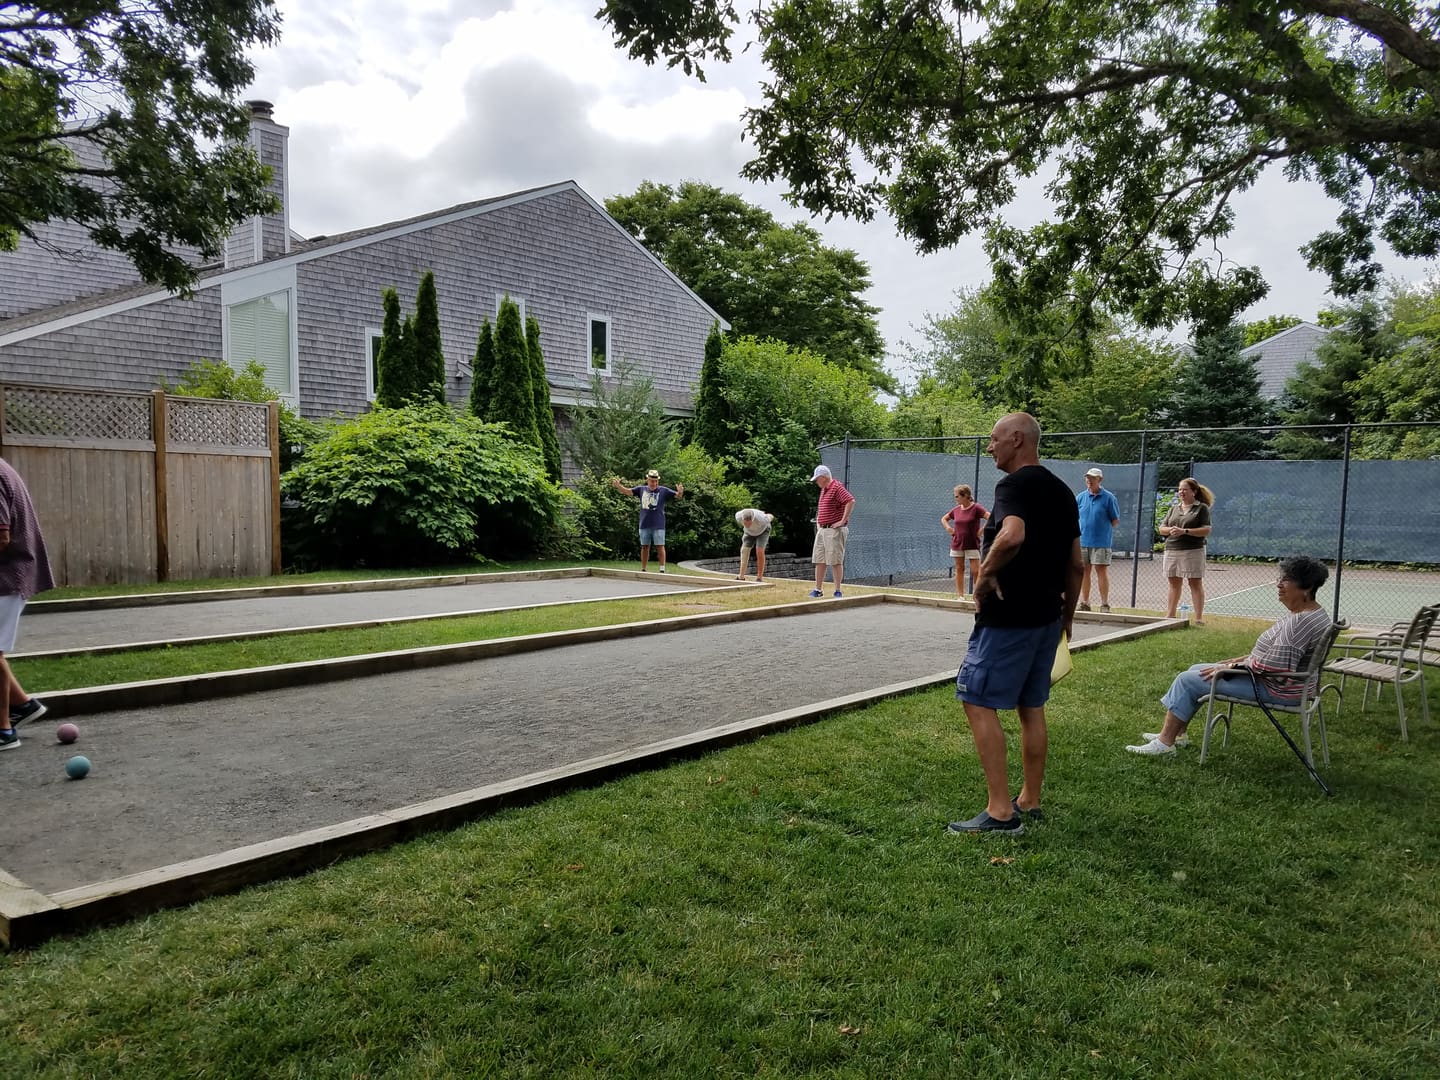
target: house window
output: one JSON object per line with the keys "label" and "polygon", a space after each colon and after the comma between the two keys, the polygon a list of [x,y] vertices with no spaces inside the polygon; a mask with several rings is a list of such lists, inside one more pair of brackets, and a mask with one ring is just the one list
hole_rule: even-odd
{"label": "house window", "polygon": [[299,377],[298,368],[298,327],[297,306],[298,288],[295,267],[291,265],[274,268],[259,268],[240,272],[221,284],[222,337],[224,360],[237,371],[253,360],[261,365],[267,385],[293,406],[298,404]]}
{"label": "house window", "polygon": [[611,321],[608,316],[588,315],[588,347],[591,372],[608,373],[611,369]]}
{"label": "house window", "polygon": [[254,359],[263,367],[266,385],[291,401],[295,396],[293,365],[291,309],[291,295],[289,290],[281,290],[228,306],[226,310],[228,326],[227,337],[227,360],[237,371]]}
{"label": "house window", "polygon": [[383,340],[383,333],[381,329],[368,326],[365,330],[366,349],[365,354],[366,394],[367,400],[375,401],[379,380],[378,361]]}
{"label": "house window", "polygon": [[501,305],[507,294],[510,300],[518,306],[522,330],[524,325],[526,317],[526,303],[523,297],[512,294],[500,293],[495,293],[495,317],[497,324]]}

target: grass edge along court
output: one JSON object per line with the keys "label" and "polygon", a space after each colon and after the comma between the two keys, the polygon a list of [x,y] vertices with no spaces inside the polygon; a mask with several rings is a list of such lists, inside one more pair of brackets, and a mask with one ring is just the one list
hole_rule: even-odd
{"label": "grass edge along court", "polygon": [[1354,701],[1331,727],[1334,799],[1323,798],[1258,712],[1237,717],[1235,738],[1200,769],[1194,748],[1165,762],[1137,758],[1121,748],[1153,721],[1169,674],[1200,657],[1243,652],[1254,633],[1216,630],[1155,636],[1090,652],[1052,699],[1048,820],[1017,840],[950,838],[942,825],[983,798],[979,771],[959,709],[947,689],[912,695],[701,758],[515,810],[309,875],[0,958],[0,992],[10,1005],[0,1075],[431,1076],[935,1076],[939,1075],[1424,1076],[1440,1070],[1440,905],[1437,727],[1418,727],[1400,744],[1389,700],[1362,718]]}

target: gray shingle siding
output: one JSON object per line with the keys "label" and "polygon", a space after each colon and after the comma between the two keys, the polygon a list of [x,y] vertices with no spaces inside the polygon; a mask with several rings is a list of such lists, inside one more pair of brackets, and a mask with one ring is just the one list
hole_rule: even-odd
{"label": "gray shingle siding", "polygon": [[525,299],[526,312],[539,320],[549,379],[555,387],[588,387],[588,314],[611,318],[612,354],[634,363],[672,405],[691,400],[712,315],[574,190],[565,191],[318,258],[297,266],[301,400],[305,413],[358,412],[365,404],[366,328],[382,325],[382,288],[395,286],[405,311],[410,312],[424,270],[435,270],[447,371],[447,393],[454,402],[469,396],[469,368],[482,318],[494,321],[496,293]]}
{"label": "gray shingle siding", "polygon": [[0,378],[12,382],[133,391],[155,390],[162,379],[173,383],[184,370],[201,358],[221,358],[219,289],[209,289],[196,293],[193,300],[170,298],[0,347]]}
{"label": "gray shingle siding", "polygon": [[117,253],[94,247],[85,227],[69,222],[55,221],[35,228],[42,243],[24,237],[14,252],[0,252],[0,321],[140,281],[138,273],[128,259]]}
{"label": "gray shingle siding", "polygon": [[256,237],[257,219],[251,218],[243,222],[234,229],[225,241],[223,261],[226,268],[239,268],[254,263],[257,246]]}
{"label": "gray shingle siding", "polygon": [[[395,286],[408,313],[424,270],[436,271],[449,399],[464,402],[469,393],[469,364],[483,318],[494,320],[497,293],[524,299],[527,312],[539,320],[550,383],[559,393],[582,393],[589,388],[589,314],[610,319],[612,371],[621,359],[652,380],[667,406],[690,407],[713,314],[577,190],[568,184],[508,205],[493,205],[471,216],[336,250],[322,250],[295,264],[300,406],[305,415],[354,414],[366,407],[367,330],[383,324],[382,288]],[[0,376],[7,380],[129,389],[152,389],[159,378],[172,379],[200,357],[222,357],[220,287],[202,279],[192,302],[170,297],[0,347]],[[280,258],[255,269],[260,273],[287,262]]]}
{"label": "gray shingle siding", "polygon": [[[0,321],[140,282],[140,276],[129,259],[122,254],[94,246],[85,227],[73,222],[56,220],[35,226],[36,241],[23,236],[15,252],[0,252]],[[82,163],[90,167],[99,167],[105,162],[97,147],[82,139],[73,139],[67,143]],[[198,252],[193,249],[176,248],[191,262],[198,262]]]}
{"label": "gray shingle siding", "polygon": [[1261,392],[1263,397],[1273,400],[1283,393],[1286,383],[1302,362],[1313,362],[1319,345],[1330,332],[1314,324],[1303,322],[1242,350],[1242,355],[1254,359],[1262,382]]}
{"label": "gray shingle siding", "polygon": [[249,218],[240,224],[225,241],[224,264],[228,269],[236,269],[287,253],[290,249],[288,221],[284,204],[288,166],[288,128],[274,123],[267,104],[262,111],[252,116],[249,143],[261,163],[272,170],[267,190],[282,202],[279,213]]}
{"label": "gray shingle siding", "polygon": [[280,212],[266,215],[260,219],[262,258],[269,258],[289,252],[288,227],[284,208],[285,188],[285,175],[288,168],[288,129],[257,118],[254,122],[252,135],[260,161],[272,170],[271,180],[267,189],[283,203]]}

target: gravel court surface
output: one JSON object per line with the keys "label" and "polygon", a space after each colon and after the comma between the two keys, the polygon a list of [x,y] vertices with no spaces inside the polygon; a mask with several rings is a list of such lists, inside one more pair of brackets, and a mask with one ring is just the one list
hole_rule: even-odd
{"label": "gravel court surface", "polygon": [[[59,745],[49,720],[21,727],[23,745],[0,755],[0,780],[9,796],[0,867],[42,892],[59,891],[310,829],[696,731],[958,667],[972,624],[967,614],[918,606],[890,604],[688,630],[220,700],[77,719],[82,739],[72,746]],[[95,769],[84,781],[67,781],[62,765],[75,752],[89,756]],[[1076,623],[1076,640],[1105,634],[1113,627]]]}
{"label": "gravel court surface", "polygon": [[590,577],[480,583],[465,585],[227,600],[93,611],[48,612],[30,611],[22,617],[16,656],[51,650],[72,650],[138,642],[169,641],[220,634],[264,633],[287,628],[519,607],[536,604],[642,597],[689,589],[699,592],[704,588],[688,584],[684,575],[655,575],[655,580]]}

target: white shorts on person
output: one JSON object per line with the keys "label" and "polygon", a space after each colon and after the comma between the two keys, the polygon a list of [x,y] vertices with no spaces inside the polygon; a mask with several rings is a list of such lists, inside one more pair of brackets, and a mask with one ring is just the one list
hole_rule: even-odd
{"label": "white shorts on person", "polygon": [[816,565],[843,565],[848,530],[847,526],[839,527],[817,527],[811,562]]}
{"label": "white shorts on person", "polygon": [[1171,549],[1164,551],[1162,562],[1162,569],[1165,577],[1179,579],[1197,579],[1205,577],[1206,551],[1204,547],[1177,550]]}
{"label": "white shorts on person", "polygon": [[0,595],[0,656],[13,652],[17,637],[19,620],[26,604],[26,598],[18,593]]}

